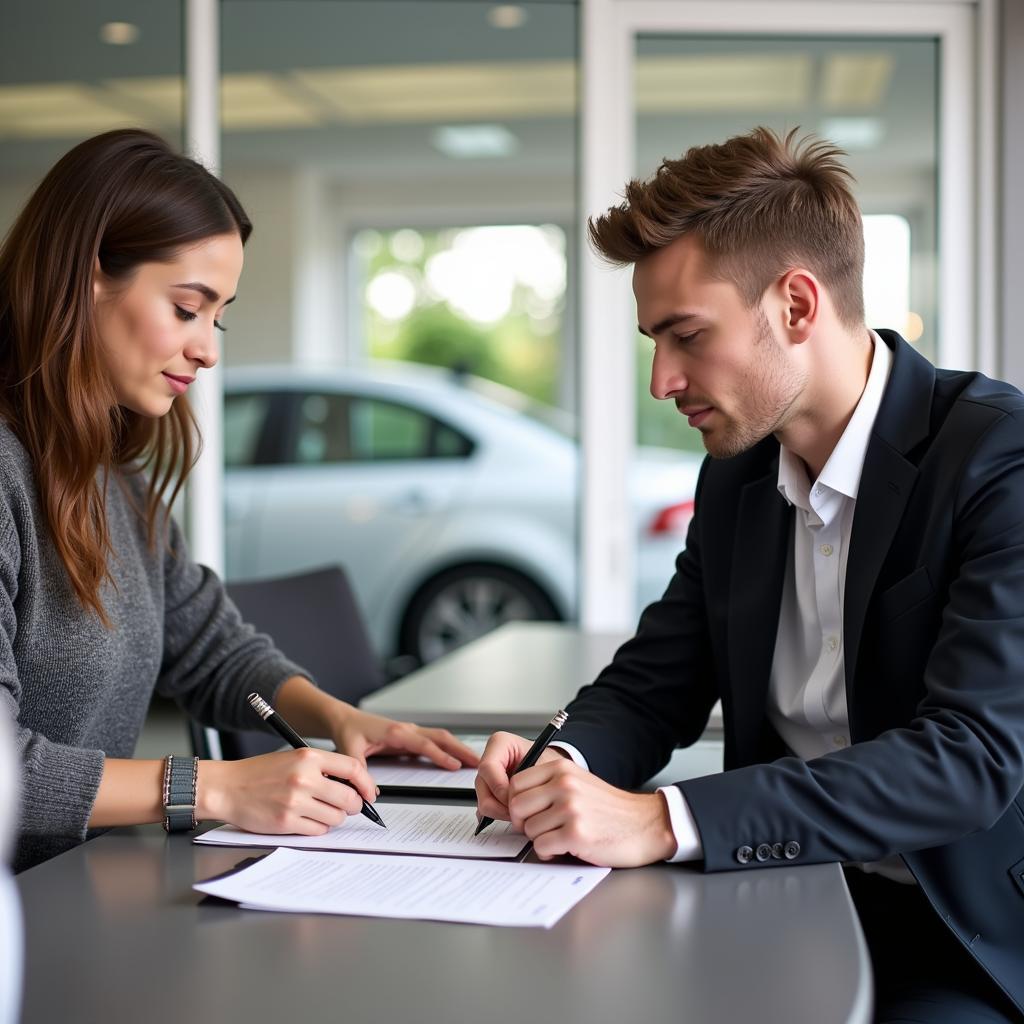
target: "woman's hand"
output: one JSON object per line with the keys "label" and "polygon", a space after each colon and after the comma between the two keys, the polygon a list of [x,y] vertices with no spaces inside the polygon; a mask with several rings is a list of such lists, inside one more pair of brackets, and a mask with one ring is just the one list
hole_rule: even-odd
{"label": "woman's hand", "polygon": [[375,754],[409,754],[422,756],[446,769],[456,769],[463,765],[474,767],[480,762],[478,756],[445,729],[419,727],[411,723],[399,722],[360,710],[318,689],[306,678],[295,676],[282,684],[274,699],[274,708],[303,736],[331,737],[339,751],[362,761]]}
{"label": "woman's hand", "polygon": [[[377,792],[363,762],[357,757],[311,748],[278,752],[234,761],[201,761],[197,775],[196,816],[199,820],[221,820],[251,832],[269,834],[321,835],[343,822],[348,815],[361,813],[361,797],[372,803]],[[351,781],[356,789],[330,779],[328,775]]]}
{"label": "woman's hand", "polygon": [[438,728],[427,728],[404,722],[399,722],[344,705],[344,713],[331,731],[336,747],[352,757],[363,760],[375,754],[410,754],[424,757],[441,767],[453,770],[462,766],[475,767],[479,762],[479,757],[447,730]]}

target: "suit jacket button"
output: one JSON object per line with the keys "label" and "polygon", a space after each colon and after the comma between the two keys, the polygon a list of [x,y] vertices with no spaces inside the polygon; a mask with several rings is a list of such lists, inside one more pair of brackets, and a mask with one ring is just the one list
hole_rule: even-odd
{"label": "suit jacket button", "polygon": [[784,847],[784,857],[790,860],[795,859],[800,854],[801,850],[800,844],[795,841],[788,841]]}
{"label": "suit jacket button", "polygon": [[773,859],[783,859],[784,855],[784,845],[781,843],[776,843],[772,846],[772,850],[771,854]]}
{"label": "suit jacket button", "polygon": [[764,862],[771,858],[772,852],[772,847],[768,844],[760,844],[756,850],[756,858],[758,862]]}
{"label": "suit jacket button", "polygon": [[748,845],[743,845],[736,850],[735,855],[738,862],[744,865],[750,862],[754,855],[754,851],[752,847]]}

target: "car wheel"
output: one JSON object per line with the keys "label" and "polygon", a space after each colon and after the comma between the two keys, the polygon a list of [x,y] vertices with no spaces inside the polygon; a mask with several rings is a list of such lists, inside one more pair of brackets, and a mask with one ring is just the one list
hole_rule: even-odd
{"label": "car wheel", "polygon": [[400,643],[403,653],[417,658],[421,664],[430,662],[509,621],[526,620],[554,620],[560,617],[553,603],[540,587],[520,573],[499,566],[483,565],[467,565],[448,570],[427,582],[413,597],[403,621]]}

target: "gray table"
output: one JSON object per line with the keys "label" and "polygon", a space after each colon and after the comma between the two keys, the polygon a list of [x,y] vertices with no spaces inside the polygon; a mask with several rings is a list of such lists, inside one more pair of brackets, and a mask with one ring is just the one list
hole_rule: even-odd
{"label": "gray table", "polygon": [[870,1018],[871,983],[865,946],[838,866],[827,865],[703,875],[685,867],[661,865],[613,873],[551,931],[434,923],[253,912],[198,897],[191,884],[232,867],[246,851],[192,845],[186,837],[166,838],[157,827],[116,830],[17,877],[26,921],[24,1024],[79,1022],[175,1024],[196,1020],[233,1022],[342,1021],[348,1024],[418,1021],[445,1024],[551,1021],[572,1024],[633,1020],[647,1024],[730,1024],[754,1019],[760,1024],[861,1024]]}
{"label": "gray table", "polygon": [[[536,732],[611,660],[613,653],[631,633],[586,633],[569,624],[542,622],[517,622],[508,624],[367,697],[360,707],[381,714],[424,724],[459,729]],[[708,726],[708,737],[721,736],[720,710],[716,707]]]}

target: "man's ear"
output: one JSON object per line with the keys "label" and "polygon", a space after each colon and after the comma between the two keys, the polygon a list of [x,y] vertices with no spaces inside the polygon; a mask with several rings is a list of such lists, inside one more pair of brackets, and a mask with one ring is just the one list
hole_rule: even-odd
{"label": "man's ear", "polygon": [[783,328],[793,343],[802,343],[808,340],[815,330],[821,314],[822,304],[822,296],[821,285],[813,273],[803,268],[797,268],[789,271],[779,280],[778,285],[785,312]]}

